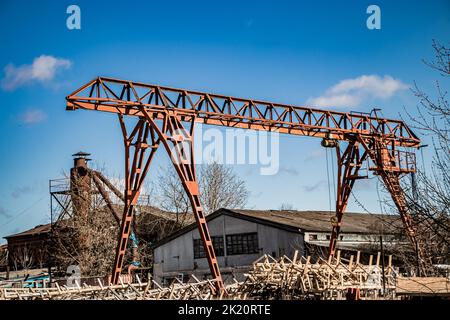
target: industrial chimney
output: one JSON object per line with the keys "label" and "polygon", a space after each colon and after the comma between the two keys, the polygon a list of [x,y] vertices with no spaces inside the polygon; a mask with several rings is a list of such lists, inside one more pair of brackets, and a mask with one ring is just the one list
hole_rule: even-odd
{"label": "industrial chimney", "polygon": [[73,211],[74,216],[84,216],[88,214],[91,201],[91,176],[89,175],[89,171],[87,163],[92,159],[87,158],[91,154],[79,151],[81,152],[73,154],[74,160],[74,164],[70,171],[70,188],[72,201]]}

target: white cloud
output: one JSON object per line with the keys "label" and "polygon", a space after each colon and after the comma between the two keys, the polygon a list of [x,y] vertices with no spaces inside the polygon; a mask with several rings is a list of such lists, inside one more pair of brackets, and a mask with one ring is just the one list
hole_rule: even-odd
{"label": "white cloud", "polygon": [[388,75],[381,77],[377,75],[363,75],[356,78],[343,80],[328,89],[323,96],[308,99],[308,104],[319,107],[357,107],[362,103],[364,99],[371,98],[375,98],[386,99],[391,97],[399,91],[407,89],[409,86],[401,81]]}
{"label": "white cloud", "polygon": [[303,191],[308,192],[313,192],[318,190],[327,185],[326,181],[322,180],[318,182],[311,185],[306,185],[302,186]]}
{"label": "white cloud", "polygon": [[29,110],[23,113],[24,114],[19,115],[19,119],[21,123],[28,124],[33,124],[45,121],[47,118],[47,114],[40,110]]}
{"label": "white cloud", "polygon": [[2,88],[10,91],[15,89],[20,86],[33,81],[37,81],[44,82],[52,80],[55,76],[58,70],[70,68],[72,62],[69,60],[46,55],[41,55],[33,60],[33,64],[25,64],[17,67],[13,64],[8,64],[4,69],[4,76],[1,82]]}

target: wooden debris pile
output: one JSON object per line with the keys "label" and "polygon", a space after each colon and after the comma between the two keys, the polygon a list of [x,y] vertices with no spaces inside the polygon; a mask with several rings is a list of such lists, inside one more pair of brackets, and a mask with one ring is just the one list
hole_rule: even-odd
{"label": "wooden debris pile", "polygon": [[337,258],[325,260],[320,258],[313,263],[310,256],[298,258],[297,251],[292,260],[285,256],[278,259],[265,255],[253,263],[252,270],[248,273],[247,278],[238,289],[241,294],[245,293],[248,298],[259,299],[306,299],[310,298],[331,299],[344,299],[349,289],[355,289],[360,292],[361,298],[376,299],[382,291],[384,282],[385,293],[392,293],[395,288],[395,274],[393,270],[390,257],[383,276],[380,264],[380,253],[376,259],[376,263],[372,264],[374,256],[370,256],[369,265],[361,265],[359,251],[356,257],[352,256],[345,263],[338,252]]}
{"label": "wooden debris pile", "polygon": [[286,256],[276,259],[268,255],[263,256],[253,263],[245,281],[239,282],[226,286],[227,293],[219,296],[214,296],[214,280],[201,280],[191,275],[191,282],[185,284],[177,279],[168,287],[163,287],[153,280],[143,284],[136,275],[137,283],[125,283],[120,277],[121,285],[103,285],[102,281],[98,278],[98,285],[78,285],[74,287],[60,286],[56,283],[56,287],[46,288],[0,288],[0,300],[171,300],[177,300],[240,299],[308,299],[312,298],[323,299],[344,299],[349,289],[358,291],[358,295],[364,299],[377,299],[384,288],[384,296],[394,293],[396,286],[395,272],[393,270],[390,256],[388,264],[384,269],[384,277],[380,263],[380,254],[377,255],[375,264],[371,255],[368,265],[360,264],[360,253],[346,261],[340,258],[340,252],[333,258],[326,260],[320,258],[313,263],[310,256],[298,258],[297,251],[292,259]]}
{"label": "wooden debris pile", "polygon": [[154,281],[147,283],[142,283],[137,277],[138,283],[123,283],[116,285],[105,286],[99,278],[97,286],[87,285],[79,286],[78,284],[74,287],[60,286],[56,283],[56,287],[46,288],[4,288],[0,289],[0,300],[175,300],[187,300],[191,299],[206,300],[213,298],[212,289],[215,283],[211,280],[200,281],[194,277],[195,282],[189,283],[183,283],[179,281],[173,283],[168,287],[162,287]]}

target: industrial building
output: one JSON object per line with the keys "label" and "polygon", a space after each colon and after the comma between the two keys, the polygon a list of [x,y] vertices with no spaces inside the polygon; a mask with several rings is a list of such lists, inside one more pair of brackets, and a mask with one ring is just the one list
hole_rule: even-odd
{"label": "industrial building", "polygon": [[49,253],[48,247],[51,234],[51,224],[39,225],[31,229],[18,233],[3,237],[7,240],[7,248],[8,254],[7,265],[11,270],[43,268],[48,266],[49,257],[48,253]]}
{"label": "industrial building", "polygon": [[[220,209],[206,217],[214,248],[224,280],[230,282],[234,277],[240,281],[243,277],[243,273],[247,272],[254,261],[266,253],[275,258],[285,255],[290,257],[294,256],[294,251],[298,250],[300,256],[320,254],[322,249],[326,253],[330,238],[330,227],[334,213],[327,211],[262,210],[240,210]],[[203,279],[209,272],[209,267],[200,237],[195,224],[191,224],[157,243],[154,248],[154,277],[157,282],[167,283],[176,278],[187,281],[191,273]],[[383,240],[387,246],[391,245],[399,241],[398,232],[401,222],[398,216],[360,213],[346,213],[346,224],[342,226],[337,248],[342,251],[356,251],[360,250],[368,254],[379,250],[379,237],[383,232]]]}
{"label": "industrial building", "polygon": [[[100,195],[104,201],[98,204],[100,210],[107,210],[118,220],[123,211],[123,205],[120,201],[123,197],[122,193],[115,188],[109,180],[100,173],[89,168],[88,163],[90,154],[85,152],[73,153],[74,164],[70,171],[70,178],[54,179],[50,180],[51,222],[46,224],[38,225],[32,228],[18,233],[5,236],[7,244],[0,247],[0,270],[11,271],[26,269],[40,269],[52,266],[52,253],[55,245],[52,227],[57,226],[61,227],[75,215],[82,215],[92,212],[91,204],[93,196]],[[150,205],[145,200],[148,196],[142,195],[135,209],[136,220],[135,231],[138,238],[148,243],[153,243],[180,227],[195,222],[192,214],[178,214],[165,211]],[[120,200],[113,201],[114,197]]]}

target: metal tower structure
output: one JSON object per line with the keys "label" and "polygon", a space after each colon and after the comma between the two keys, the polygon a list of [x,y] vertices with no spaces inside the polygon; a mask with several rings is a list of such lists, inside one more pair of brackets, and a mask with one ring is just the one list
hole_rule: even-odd
{"label": "metal tower structure", "polygon": [[[199,123],[237,128],[280,132],[287,134],[322,138],[322,146],[335,148],[338,162],[336,208],[328,254],[335,255],[336,243],[349,197],[356,180],[366,178],[360,173],[363,163],[371,161],[370,171],[380,176],[398,209],[408,237],[417,252],[421,267],[424,271],[428,260],[416,236],[416,231],[406,204],[406,199],[399,180],[401,175],[415,172],[415,154],[404,149],[420,147],[420,140],[403,121],[383,118],[376,115],[330,111],[234,97],[102,77],[97,77],[67,96],[66,110],[82,109],[116,113],[122,129],[125,151],[125,203],[112,278],[113,284],[118,282],[130,233],[134,206],[156,150],[162,144],[168,153],[188,195],[208,260],[212,276],[216,281],[218,292],[225,289],[199,197],[199,189],[195,169],[195,161],[193,153],[194,123]],[[128,131],[124,120],[125,116],[138,118],[137,124]]]}

